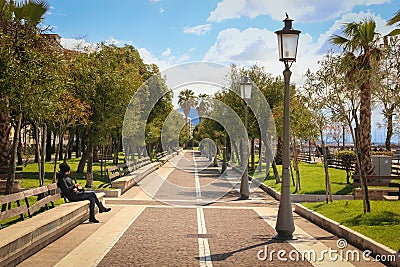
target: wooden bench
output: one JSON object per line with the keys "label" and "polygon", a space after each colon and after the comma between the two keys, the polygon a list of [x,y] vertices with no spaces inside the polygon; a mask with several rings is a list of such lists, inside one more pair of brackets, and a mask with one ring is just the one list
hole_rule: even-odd
{"label": "wooden bench", "polygon": [[[16,193],[4,196],[0,198],[0,206],[2,206],[2,210],[0,214],[0,221],[3,221],[13,217],[19,216],[23,221],[26,213],[30,218],[36,212],[43,207],[49,210],[49,203],[53,209],[54,207],[54,202],[61,198],[61,195],[58,188],[56,183],[49,185],[31,189]],[[29,198],[36,197],[37,200],[33,204],[29,203]],[[11,203],[16,202],[16,207]],[[7,210],[7,206],[11,208]],[[21,202],[24,202],[24,206]]]}
{"label": "wooden bench", "polygon": [[169,158],[170,153],[167,151],[162,151],[164,152],[157,153],[157,161],[161,162],[163,164],[168,161],[170,157]]}
{"label": "wooden bench", "polygon": [[136,165],[134,161],[130,161],[128,162],[117,166],[119,171],[120,177],[122,177],[128,175],[136,169]]}
{"label": "wooden bench", "polygon": [[113,181],[119,178],[120,177],[119,168],[118,166],[110,166],[112,167],[107,167],[106,169],[106,173],[109,180],[109,184],[111,185]]}
{"label": "wooden bench", "polygon": [[[89,218],[89,201],[80,201],[67,203],[54,207],[54,202],[61,197],[56,184],[52,184],[27,190],[13,194],[0,197],[0,204],[18,203],[11,208],[0,213],[0,221],[9,219],[13,217],[25,219],[0,230],[0,266],[15,266],[47,245],[56,240],[78,225],[82,223]],[[39,210],[44,207],[48,210],[50,205],[55,208],[32,216]],[[101,202],[105,193],[95,193]],[[42,196],[33,203],[32,197]],[[27,219],[26,213],[31,218]],[[31,204],[27,199],[31,198]]]}
{"label": "wooden bench", "polygon": [[390,192],[389,190],[388,195],[389,196],[397,196],[399,201],[400,199],[400,183],[394,183],[390,182],[389,185],[389,187],[396,188],[399,190],[396,192]]}
{"label": "wooden bench", "polygon": [[[372,175],[368,175],[366,176],[367,180],[367,185],[370,186],[378,186],[389,187],[387,188],[369,188],[370,199],[381,199],[379,200],[387,199],[391,199],[387,197],[389,196],[398,196],[399,201],[400,199],[400,183],[396,183],[391,181],[393,180],[400,181],[400,176],[382,176]],[[355,186],[359,186],[361,185],[360,180],[360,176],[358,175],[353,175],[353,185]],[[393,188],[395,187],[399,189],[397,192],[389,188]],[[355,192],[354,193],[356,196]]]}
{"label": "wooden bench", "polygon": [[119,176],[111,181],[111,185],[113,188],[117,188],[121,189],[121,193],[123,193],[133,186],[140,180],[156,169],[158,169],[161,164],[158,162],[152,162],[150,157],[144,157],[139,159],[134,162],[131,162],[117,166]]}
{"label": "wooden bench", "polygon": [[151,158],[149,157],[145,157],[138,159],[135,164],[136,165],[136,169],[140,169],[142,167],[147,165],[147,164],[151,163]]}

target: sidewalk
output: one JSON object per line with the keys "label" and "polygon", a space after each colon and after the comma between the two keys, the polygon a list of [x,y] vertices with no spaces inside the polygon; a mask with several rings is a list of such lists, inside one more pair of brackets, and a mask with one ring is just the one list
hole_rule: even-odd
{"label": "sidewalk", "polygon": [[[271,239],[276,233],[274,229],[279,203],[259,189],[252,193],[250,200],[236,201],[239,195],[236,189],[214,203],[206,205],[198,205],[190,203],[185,205],[169,205],[151,198],[138,187],[134,187],[117,199],[106,199],[106,205],[112,207],[112,212],[98,215],[99,224],[82,224],[23,262],[18,266],[289,266],[384,266],[377,262],[363,260],[362,252],[349,245],[342,249],[338,248],[338,238],[294,213],[296,241],[282,242]],[[155,172],[167,180],[189,185],[196,176],[207,179],[214,174],[209,169],[205,175],[196,175],[198,172],[178,172],[169,162]],[[181,158],[187,168],[190,158],[187,151]],[[302,252],[309,253],[310,260],[302,259]],[[362,256],[360,260],[349,258],[347,254]],[[327,255],[330,250],[332,255]],[[340,239],[341,244],[345,241]]]}

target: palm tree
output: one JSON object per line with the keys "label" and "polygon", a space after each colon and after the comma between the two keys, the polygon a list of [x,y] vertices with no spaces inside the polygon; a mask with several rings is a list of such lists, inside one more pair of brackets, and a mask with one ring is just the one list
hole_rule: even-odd
{"label": "palm tree", "polygon": [[183,111],[185,118],[186,123],[188,123],[188,117],[191,108],[196,106],[196,97],[193,90],[189,89],[183,89],[179,94],[178,99],[178,103]]}
{"label": "palm tree", "polygon": [[203,120],[202,119],[201,117],[203,116],[209,105],[209,103],[207,103],[207,98],[210,97],[206,94],[199,94],[198,99],[199,99],[198,104],[196,108],[198,112],[199,117],[199,121]]}
{"label": "palm tree", "polygon": [[357,140],[360,159],[360,170],[362,179],[364,182],[363,190],[365,195],[364,206],[364,212],[370,212],[369,200],[368,195],[368,190],[365,177],[373,173],[373,167],[371,161],[371,86],[372,88],[371,70],[373,61],[377,60],[379,55],[378,43],[379,35],[375,32],[376,24],[373,19],[368,18],[358,22],[352,22],[345,25],[343,32],[344,36],[335,35],[331,38],[331,42],[334,44],[344,48],[344,51],[356,58],[357,65],[354,71],[364,76],[359,82],[360,94],[360,111],[359,118],[360,126],[357,130]]}

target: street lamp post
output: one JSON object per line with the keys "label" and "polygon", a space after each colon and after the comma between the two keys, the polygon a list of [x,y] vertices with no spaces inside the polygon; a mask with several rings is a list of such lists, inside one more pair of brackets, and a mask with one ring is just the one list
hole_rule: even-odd
{"label": "street lamp post", "polygon": [[286,13],[286,19],[283,21],[285,25],[283,29],[275,32],[277,34],[278,40],[279,60],[284,62],[285,66],[285,70],[283,71],[285,88],[284,89],[284,112],[283,135],[283,148],[282,169],[282,173],[281,196],[276,225],[277,235],[273,238],[283,240],[288,240],[293,239],[294,225],[291,203],[290,190],[290,174],[289,170],[290,164],[290,149],[289,145],[290,139],[290,79],[291,73],[290,68],[292,63],[296,61],[297,48],[300,31],[292,29],[292,21]]}
{"label": "street lamp post", "polygon": [[[240,192],[240,199],[243,200],[249,199],[250,195],[249,181],[248,176],[248,142],[246,145],[246,142],[244,148],[245,154],[244,152],[242,156],[245,164],[245,168],[241,179]],[[249,80],[249,76],[245,76],[243,82],[239,85],[241,85],[241,96],[243,100],[244,98],[245,114],[245,122],[246,134],[247,136],[248,120],[248,107],[246,101],[250,100],[251,98],[252,84]],[[246,135],[243,139],[247,140]]]}

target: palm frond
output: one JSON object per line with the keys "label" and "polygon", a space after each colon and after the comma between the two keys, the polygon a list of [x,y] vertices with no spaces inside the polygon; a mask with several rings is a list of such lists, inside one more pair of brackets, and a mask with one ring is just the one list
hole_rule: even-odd
{"label": "palm frond", "polygon": [[341,46],[342,46],[349,42],[349,39],[346,38],[338,35],[334,35],[330,38],[330,42],[336,45]]}
{"label": "palm frond", "polygon": [[393,36],[400,35],[400,29],[396,29],[392,30],[389,34],[386,35],[389,36]]}
{"label": "palm frond", "polygon": [[388,25],[393,25],[400,22],[400,10],[396,12],[394,16],[395,17],[393,17],[388,21]]}

